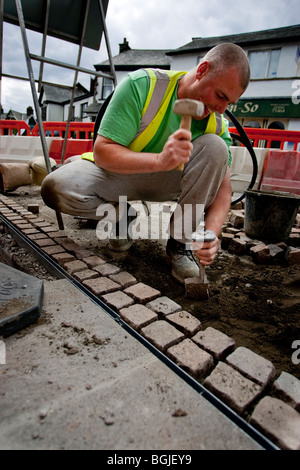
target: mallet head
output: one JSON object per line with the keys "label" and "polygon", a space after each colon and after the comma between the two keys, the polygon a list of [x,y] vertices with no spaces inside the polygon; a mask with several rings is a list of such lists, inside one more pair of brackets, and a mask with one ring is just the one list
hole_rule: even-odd
{"label": "mallet head", "polygon": [[203,114],[204,110],[204,106],[202,102],[200,101],[189,99],[182,99],[175,101],[173,110],[175,114],[184,115],[188,115],[194,117],[201,117]]}

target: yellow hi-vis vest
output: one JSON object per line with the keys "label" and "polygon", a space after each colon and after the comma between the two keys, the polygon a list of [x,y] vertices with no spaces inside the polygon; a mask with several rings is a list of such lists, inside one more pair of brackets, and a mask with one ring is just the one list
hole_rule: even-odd
{"label": "yellow hi-vis vest", "polygon": [[[157,69],[145,69],[149,78],[149,88],[146,100],[142,113],[142,117],[140,127],[135,137],[129,146],[129,149],[136,152],[141,152],[155,135],[163,119],[178,81],[186,72],[180,72],[168,71]],[[213,112],[210,116],[204,133],[221,135],[225,130],[225,121],[223,115]],[[82,158],[87,160],[94,161],[93,152],[82,153]]]}

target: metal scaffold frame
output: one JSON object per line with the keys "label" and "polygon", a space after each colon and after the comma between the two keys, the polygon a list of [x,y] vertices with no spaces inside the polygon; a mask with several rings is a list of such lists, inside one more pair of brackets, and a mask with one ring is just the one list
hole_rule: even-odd
{"label": "metal scaffold frame", "polygon": [[[0,77],[5,76],[17,79],[29,80],[39,131],[46,166],[48,174],[52,171],[42,118],[35,82],[38,81],[38,91],[40,91],[43,77],[43,69],[45,63],[74,70],[74,77],[69,110],[61,158],[61,163],[63,163],[67,144],[68,132],[71,119],[76,86],[79,72],[111,79],[116,87],[116,77],[105,18],[109,0],[76,0],[75,5],[73,0],[14,0],[0,0]],[[3,21],[18,25],[20,29],[27,68],[28,78],[2,74],[2,68]],[[62,62],[45,57],[46,43],[48,35],[71,42],[79,46],[76,65]],[[104,34],[110,66],[110,73],[103,73],[87,69],[80,66],[83,47],[98,50],[101,44],[102,34]],[[43,34],[41,52],[40,56],[30,53],[26,29],[34,30]],[[40,62],[39,79],[35,80],[32,64],[33,60]],[[68,18],[61,19],[60,13],[62,6],[68,9]],[[58,226],[63,229],[62,215],[57,213]]]}

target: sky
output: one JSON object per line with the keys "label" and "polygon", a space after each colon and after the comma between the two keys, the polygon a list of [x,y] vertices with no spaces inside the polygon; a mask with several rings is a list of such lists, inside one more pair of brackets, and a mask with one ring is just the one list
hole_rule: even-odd
{"label": "sky", "polygon": [[[175,49],[191,42],[193,37],[202,37],[221,36],[277,28],[299,24],[300,12],[300,4],[299,0],[230,0],[152,0],[146,3],[139,0],[109,0],[106,22],[112,56],[119,54],[119,45],[126,36],[131,49]],[[3,27],[3,47],[2,70],[3,74],[10,74],[24,77],[28,75],[19,27],[5,23]],[[33,106],[29,82],[2,77],[1,84],[1,103],[6,113],[10,109],[25,113],[28,106]],[[75,64],[78,56],[78,46],[48,36],[45,56],[64,62]],[[45,65],[43,77],[43,81],[64,85],[72,86],[75,72],[54,66]],[[104,38],[103,38],[99,51],[83,48],[80,66],[94,70],[94,64],[100,63],[108,59]],[[27,30],[30,53],[41,55],[42,36],[35,32]],[[79,73],[77,81],[89,89],[90,78],[88,74]],[[33,60],[34,77],[38,78],[39,63]]]}

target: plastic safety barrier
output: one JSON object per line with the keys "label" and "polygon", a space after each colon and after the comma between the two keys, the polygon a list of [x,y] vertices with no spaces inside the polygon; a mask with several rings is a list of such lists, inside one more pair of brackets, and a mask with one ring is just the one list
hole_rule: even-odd
{"label": "plastic safety barrier", "polygon": [[[70,157],[77,155],[80,155],[86,152],[91,152],[93,148],[93,141],[89,139],[69,139],[67,142],[64,159],[65,160]],[[65,139],[59,138],[53,138],[49,148],[49,156],[54,159],[57,163],[61,163],[61,158],[64,140]]]}
{"label": "plastic safety barrier", "polygon": [[270,150],[265,160],[265,161],[260,189],[264,191],[278,191],[287,192],[300,195],[300,152],[292,151],[282,151]]}
{"label": "plastic safety barrier", "polygon": [[31,129],[29,125],[24,121],[12,120],[1,120],[0,131],[1,129],[1,135],[31,135]]}
{"label": "plastic safety barrier", "polygon": [[[282,151],[286,145],[293,147],[289,150],[298,150],[298,146],[300,149],[300,132],[298,131],[279,130],[254,128],[244,127],[246,133],[251,142],[253,147],[261,147],[270,148],[276,144]],[[237,129],[233,128],[229,128],[230,133],[235,133]]]}
{"label": "plastic safety barrier", "polygon": [[[92,139],[94,128],[94,123],[90,122],[71,122],[69,125],[68,138],[83,139]],[[46,136],[59,137],[64,137],[66,129],[66,122],[54,122],[48,121],[50,122],[43,122],[43,126],[45,131]],[[32,135],[39,135],[39,128],[36,124],[32,131]]]}

